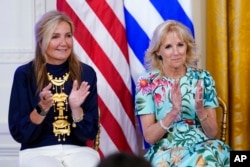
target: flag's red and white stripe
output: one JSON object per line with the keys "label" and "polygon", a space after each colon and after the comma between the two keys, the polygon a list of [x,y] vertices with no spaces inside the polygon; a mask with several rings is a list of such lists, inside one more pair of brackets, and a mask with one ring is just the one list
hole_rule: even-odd
{"label": "flag's red and white stripe", "polygon": [[98,80],[97,84],[98,88],[99,105],[101,112],[101,136],[100,151],[105,155],[109,154],[115,151],[124,151],[137,153],[138,151],[134,114],[132,93],[131,88],[131,78],[129,64],[129,60],[123,14],[123,1],[117,0],[100,0],[96,1],[76,0],[57,0],[57,9],[66,13],[71,17],[75,25],[75,32],[74,37],[75,47],[75,51],[83,61],[91,65],[96,70]]}

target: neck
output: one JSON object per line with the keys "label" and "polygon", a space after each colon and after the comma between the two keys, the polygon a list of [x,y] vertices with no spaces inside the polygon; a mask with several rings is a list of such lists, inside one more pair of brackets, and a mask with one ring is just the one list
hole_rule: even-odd
{"label": "neck", "polygon": [[164,76],[168,77],[169,78],[173,78],[171,79],[177,80],[184,76],[186,73],[186,66],[184,65],[178,68],[165,68],[164,71]]}

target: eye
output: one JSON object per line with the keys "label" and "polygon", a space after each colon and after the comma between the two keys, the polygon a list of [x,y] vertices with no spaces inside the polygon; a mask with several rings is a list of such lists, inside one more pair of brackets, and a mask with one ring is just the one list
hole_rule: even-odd
{"label": "eye", "polygon": [[71,32],[70,34],[66,34],[67,39],[68,38],[71,38],[72,36]]}
{"label": "eye", "polygon": [[164,48],[168,49],[171,48],[171,45],[168,45]]}
{"label": "eye", "polygon": [[179,48],[180,47],[184,46],[184,43],[178,43]]}
{"label": "eye", "polygon": [[72,37],[72,34],[71,33],[67,33],[66,35],[65,33],[65,37],[70,38]]}
{"label": "eye", "polygon": [[59,38],[59,35],[54,35],[53,34],[52,39],[56,39]]}

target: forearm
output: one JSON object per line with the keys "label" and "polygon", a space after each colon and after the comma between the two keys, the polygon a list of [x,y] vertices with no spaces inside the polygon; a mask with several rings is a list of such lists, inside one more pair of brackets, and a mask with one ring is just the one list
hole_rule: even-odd
{"label": "forearm", "polygon": [[177,115],[176,114],[172,109],[163,119],[156,122],[150,126],[146,128],[145,127],[144,136],[146,141],[151,144],[154,144],[161,139],[164,135],[164,134],[168,133],[166,129],[166,128],[171,126],[171,125],[174,121],[175,120]]}
{"label": "forearm", "polygon": [[[85,111],[86,109],[86,113],[83,112],[84,115],[80,121],[76,123],[76,125],[72,130],[73,135],[75,135],[78,139],[83,141],[85,140],[89,140],[94,139],[96,135],[99,128],[98,123],[99,120],[98,115],[98,108],[95,107],[91,110],[87,110],[86,108],[82,109],[82,111],[84,110]],[[72,119],[75,119],[73,116],[72,117]]]}
{"label": "forearm", "polygon": [[42,129],[42,125],[38,125],[31,122],[30,117],[28,114],[27,116],[23,116],[22,118],[18,120],[13,120],[15,119],[10,118],[9,122],[10,132],[13,137],[17,142],[22,143],[31,143],[37,139],[41,133]]}
{"label": "forearm", "polygon": [[216,117],[215,112],[215,111],[208,110],[204,110],[204,113],[206,114],[200,114],[200,116],[198,116],[202,127],[206,135],[210,138],[215,138],[218,132],[218,126]]}
{"label": "forearm", "polygon": [[30,118],[31,122],[38,125],[42,123],[46,116],[49,111],[50,107],[45,107],[45,105],[41,102],[38,103],[38,104],[33,110],[30,114]]}

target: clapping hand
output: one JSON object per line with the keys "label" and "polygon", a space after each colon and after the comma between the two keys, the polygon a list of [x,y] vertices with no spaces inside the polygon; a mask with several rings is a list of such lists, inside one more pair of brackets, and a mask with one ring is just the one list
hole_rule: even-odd
{"label": "clapping hand", "polygon": [[53,95],[50,89],[51,89],[52,85],[50,82],[46,87],[43,88],[39,95],[40,99],[40,104],[45,111],[48,111],[51,107],[53,104]]}
{"label": "clapping hand", "polygon": [[172,102],[173,107],[173,111],[177,116],[181,110],[182,104],[182,100],[181,91],[179,79],[177,82],[176,80],[171,90]]}
{"label": "clapping hand", "polygon": [[203,96],[204,98],[203,92],[203,88],[201,84],[202,80],[199,80],[197,84],[197,87],[195,95],[195,106],[197,113],[197,114],[199,118],[203,118],[206,113],[205,112],[205,111],[203,103]]}
{"label": "clapping hand", "polygon": [[72,112],[75,109],[79,108],[82,103],[83,103],[90,92],[89,91],[90,85],[89,87],[88,83],[83,81],[80,86],[79,88],[78,83],[76,79],[73,83],[73,86],[71,92],[69,96],[69,104],[71,108]]}

